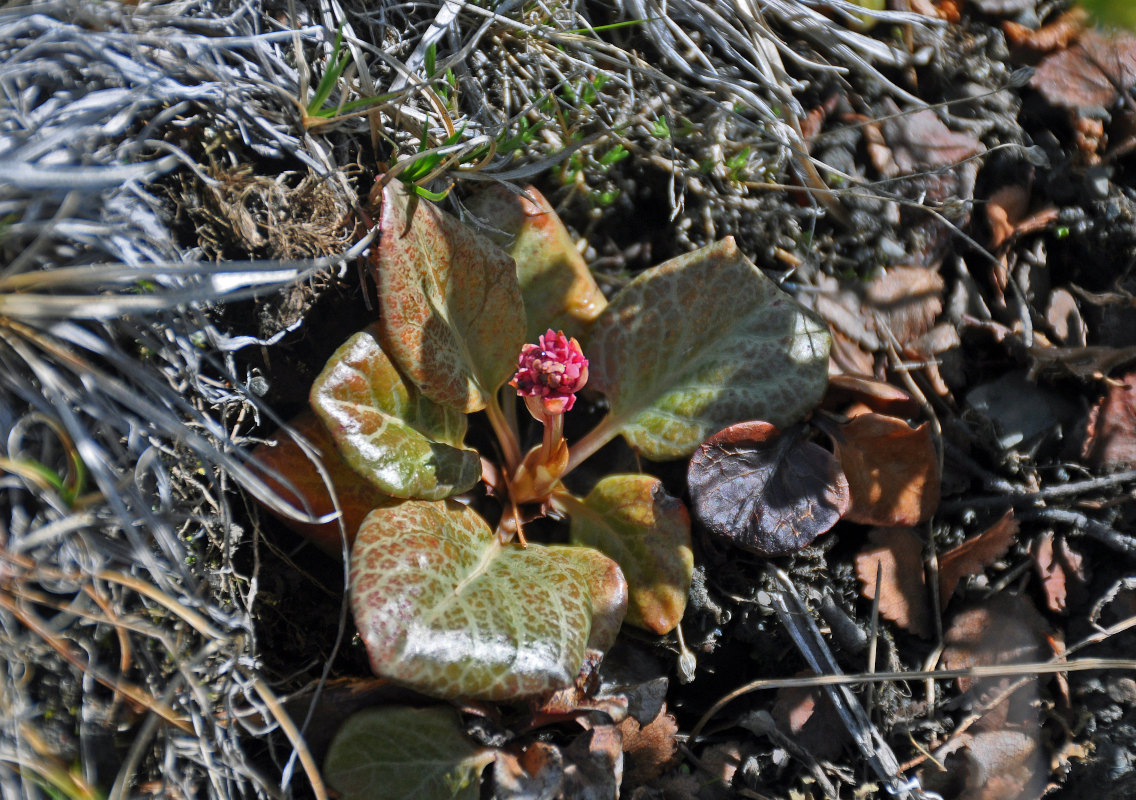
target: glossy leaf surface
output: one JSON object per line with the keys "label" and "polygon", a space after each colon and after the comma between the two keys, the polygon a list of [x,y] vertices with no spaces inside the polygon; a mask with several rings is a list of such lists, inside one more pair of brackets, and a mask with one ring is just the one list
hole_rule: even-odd
{"label": "glossy leaf surface", "polygon": [[687,477],[695,515],[713,534],[737,546],[765,556],[783,555],[799,550],[830,529],[849,508],[848,483],[831,453],[816,445],[799,439],[799,431],[791,430],[783,434],[768,422],[746,422],[726,428],[702,444],[691,460]]}
{"label": "glossy leaf surface", "polygon": [[524,309],[513,260],[508,254],[428,201],[410,196],[400,181],[391,181],[382,190],[377,183],[371,197],[372,206],[379,205],[381,235],[370,261],[378,292],[381,338],[385,350],[400,369],[430,400],[467,412],[484,409],[490,395],[512,375],[525,335]]}
{"label": "glossy leaf surface", "polygon": [[351,338],[334,353],[312,386],[310,400],[348,464],[385,493],[400,498],[439,499],[470,489],[480,478],[481,466],[478,452],[460,447],[466,430],[466,416],[459,411],[432,402],[404,380],[379,344],[377,326],[372,325]]}
{"label": "glossy leaf surface", "polygon": [[608,395],[611,421],[640,453],[655,460],[687,456],[711,433],[741,420],[760,418],[782,426],[798,420],[818,403],[826,386],[829,337],[824,323],[781,291],[728,238],[712,246],[679,257],[644,272],[619,292],[596,321],[584,350],[590,361],[590,385]]}
{"label": "glossy leaf surface", "polygon": [[628,582],[629,605],[626,621],[659,634],[670,633],[681,618],[685,608],[693,571],[693,556],[690,537],[690,517],[682,502],[666,494],[661,482],[652,475],[611,475],[601,480],[580,504],[571,505],[571,541],[576,544],[594,547],[608,555],[619,564]]}
{"label": "glossy leaf surface", "polygon": [[487,190],[471,200],[468,206],[473,213],[487,220],[501,235],[488,234],[516,260],[517,274],[524,300],[527,319],[526,341],[534,341],[548,329],[563,330],[567,335],[579,337],[608,303],[567,230],[547,200],[533,186],[525,187],[527,197],[498,186]]}
{"label": "glossy leaf surface", "polygon": [[484,767],[495,759],[493,749],[478,747],[463,734],[457,713],[447,705],[420,709],[398,706],[387,706],[364,710],[349,717],[333,740],[324,764],[324,776],[344,800],[475,800],[480,796],[479,777]]}
{"label": "glossy leaf surface", "polygon": [[[434,696],[505,701],[542,693],[571,684],[580,669],[593,627],[593,608],[605,609],[622,620],[627,587],[617,569],[601,573],[595,561],[598,554],[581,550],[579,557],[567,548],[502,545],[476,511],[450,501],[407,501],[397,506],[375,510],[363,521],[351,558],[351,606],[375,673]],[[602,573],[613,577],[606,583],[596,578]],[[611,627],[613,620],[601,620],[594,624]]]}
{"label": "glossy leaf surface", "polygon": [[[318,469],[298,443],[286,431],[280,430],[272,435],[271,442],[257,446],[253,452],[250,466],[260,474],[263,480],[287,502],[298,509],[308,509],[313,517],[321,517],[335,512],[335,503]],[[374,508],[395,501],[358,475],[341,456],[325,427],[314,413],[306,412],[290,421],[290,426],[320,452],[323,466],[336,492],[349,548],[364,517]],[[339,519],[324,523],[306,522],[274,514],[290,528],[330,555],[341,558],[343,550]]]}

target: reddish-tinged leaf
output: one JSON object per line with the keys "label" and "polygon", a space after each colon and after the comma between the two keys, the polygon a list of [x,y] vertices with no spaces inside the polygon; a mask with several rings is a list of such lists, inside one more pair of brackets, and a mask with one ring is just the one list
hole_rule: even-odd
{"label": "reddish-tinged leaf", "polygon": [[1099,109],[1107,110],[1136,85],[1136,35],[1121,30],[1110,35],[1088,29],[1073,47],[1050,54],[1040,62],[1029,83],[1052,104],[1078,112],[1090,112]]}
{"label": "reddish-tinged leaf", "polygon": [[727,542],[765,556],[787,555],[808,545],[819,535],[830,529],[848,509],[848,484],[831,454],[811,442],[802,441],[800,429],[794,428],[782,434],[769,422],[744,422],[720,431],[699,447],[688,467],[688,483],[695,515],[709,531]]}
{"label": "reddish-tinged leaf", "polygon": [[659,634],[669,633],[682,618],[693,572],[689,514],[681,501],[667,495],[659,479],[645,474],[607,476],[596,485],[581,504],[570,505],[572,543],[597,548],[619,564],[628,583],[629,601],[626,621]]}
{"label": "reddish-tinged leaf", "polygon": [[1130,469],[1136,465],[1136,372],[1129,372],[1117,381],[1110,384],[1107,393],[1093,405],[1089,415],[1082,455],[1094,469],[1105,471]]}
{"label": "reddish-tinged leaf", "polygon": [[[617,568],[596,551],[583,548],[503,545],[476,511],[450,501],[409,501],[370,513],[362,524],[351,556],[351,607],[375,673],[434,696],[504,701],[545,693],[569,685],[575,679],[594,635],[610,640],[626,609],[626,584]],[[613,618],[593,620],[594,609],[602,609]]]}
{"label": "reddish-tinged leaf", "polygon": [[377,285],[382,348],[424,395],[433,401],[468,413],[483,409],[489,398],[513,373],[525,334],[524,308],[512,257],[433,204],[410,194],[399,180],[372,190],[371,205],[379,207],[381,234],[378,245],[372,248],[371,272]]}
{"label": "reddish-tinged leaf", "polygon": [[939,586],[941,607],[945,609],[957,585],[963,578],[981,573],[985,567],[990,565],[1005,554],[1015,538],[1020,525],[1013,517],[1012,511],[1009,511],[994,525],[939,556]]}
{"label": "reddish-tinged leaf", "polygon": [[532,186],[526,187],[525,194],[517,194],[502,186],[495,186],[470,199],[468,206],[473,213],[487,219],[492,228],[488,235],[514,258],[528,322],[526,341],[534,341],[548,329],[562,330],[570,336],[581,337],[607,303],[567,230],[547,200]]}
{"label": "reddish-tinged leaf", "polygon": [[879,571],[880,594],[878,606],[881,614],[901,627],[919,636],[928,637],[932,632],[929,595],[924,577],[923,542],[908,528],[876,528],[869,533],[869,539],[874,546],[861,551],[854,559],[856,573],[862,587],[861,592],[868,600],[876,599],[876,579]]}
{"label": "reddish-tinged leaf", "polygon": [[[316,466],[288,433],[280,429],[271,438],[272,444],[260,444],[253,452],[252,467],[256,469],[264,481],[288,503],[301,511],[308,510],[314,518],[334,513],[335,504]],[[310,442],[322,456],[322,461],[338,498],[349,548],[363,519],[373,508],[396,501],[359,476],[342,457],[322,422],[312,412],[306,412],[289,422],[290,426],[301,436]],[[338,557],[343,553],[339,520],[320,524],[303,522],[276,514],[290,528],[330,555]]]}
{"label": "reddish-tinged leaf", "polygon": [[590,385],[605,394],[611,405],[606,428],[619,432],[645,456],[657,460],[686,457],[713,432],[742,420],[760,418],[782,426],[795,422],[816,405],[826,387],[829,338],[823,323],[776,287],[729,239],[679,257],[644,272],[621,290],[596,320],[584,350],[590,361]]}
{"label": "reddish-tinged leaf", "polygon": [[940,495],[940,473],[929,422],[914,428],[902,419],[869,412],[861,414],[841,425],[822,423],[822,427],[833,439],[837,461],[847,478],[852,504],[845,517],[849,520],[863,524],[887,526],[912,526],[929,519],[938,506]]}
{"label": "reddish-tinged leaf", "polygon": [[378,342],[376,324],[349,338],[331,357],[311,387],[310,400],[313,409],[323,421],[344,458],[353,469],[388,495],[401,498],[440,499],[471,489],[481,477],[481,464],[478,452],[461,447],[466,429],[466,415],[454,409],[436,404],[422,396],[414,386],[405,382]]}

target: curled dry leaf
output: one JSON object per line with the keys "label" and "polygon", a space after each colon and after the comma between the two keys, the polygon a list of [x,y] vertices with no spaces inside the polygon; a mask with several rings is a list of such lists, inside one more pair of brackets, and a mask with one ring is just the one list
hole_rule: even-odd
{"label": "curled dry leaf", "polygon": [[[971,732],[966,732],[935,752],[935,757],[923,771],[921,779],[925,787],[953,800],[1038,800],[1045,793],[1047,769],[1037,730],[1022,729]],[[935,767],[941,763],[945,769],[941,772]]]}
{"label": "curled dry leaf", "polygon": [[987,567],[1005,554],[1017,535],[1019,523],[1014,519],[1012,509],[993,525],[954,548],[939,556],[939,581],[941,607],[945,608],[959,582],[965,577],[980,574]]}
{"label": "curled dry leaf", "polygon": [[1051,530],[1035,538],[1031,548],[1031,554],[1045,594],[1047,607],[1052,611],[1058,613],[1066,613],[1069,592],[1081,589],[1085,582],[1084,560],[1080,554],[1070,548],[1064,538],[1056,538]]}
{"label": "curled dry leaf", "polygon": [[577,737],[564,753],[567,763],[564,775],[564,796],[578,800],[610,800],[618,796],[623,774],[623,755],[621,730],[614,725],[600,725]]}
{"label": "curled dry leaf", "polygon": [[557,746],[544,742],[536,741],[526,747],[519,757],[505,750],[497,751],[494,772],[495,796],[497,800],[551,800],[556,797],[562,786],[564,774],[563,756]]}
{"label": "curled dry leaf", "polygon": [[678,727],[675,717],[665,711],[666,707],[650,724],[641,727],[637,720],[629,717],[620,724],[624,755],[624,781],[622,789],[628,791],[655,779],[675,763],[678,750],[676,738]]}
{"label": "curled dry leaf", "polygon": [[919,412],[919,405],[904,391],[889,383],[857,375],[842,374],[830,376],[828,389],[822,403],[823,408],[833,411],[840,411],[853,402],[861,403],[873,411],[902,417],[913,416]]}
{"label": "curled dry leaf", "polygon": [[849,508],[848,484],[831,453],[802,438],[801,428],[792,428],[782,434],[768,422],[744,422],[729,427],[712,436],[698,448],[688,467],[688,483],[695,515],[710,532],[725,541],[764,556],[786,555],[807,546],[819,535],[829,530]]}
{"label": "curled dry leaf", "polygon": [[863,524],[890,526],[910,526],[929,519],[938,506],[940,495],[940,471],[929,422],[913,427],[902,419],[866,411],[839,425],[829,421],[817,421],[824,431],[832,437],[837,460],[847,479],[851,500],[845,519]]}
{"label": "curled dry leaf", "polygon": [[1130,469],[1136,465],[1136,372],[1129,372],[1118,380],[1111,383],[1105,395],[1096,402],[1089,413],[1082,453],[1082,457],[1095,469],[1105,471]]}
{"label": "curled dry leaf", "polygon": [[[307,511],[314,517],[322,517],[335,512],[335,504],[316,466],[291,435],[280,429],[270,439],[270,443],[261,444],[254,449],[250,465],[283,500],[301,512]],[[340,454],[325,426],[312,412],[305,412],[290,422],[290,427],[315,447],[336,491],[349,550],[358,529],[366,515],[374,508],[397,502],[357,474]],[[344,553],[339,520],[324,523],[306,522],[273,513],[287,526],[333,557],[339,557]]]}
{"label": "curled dry leaf", "polygon": [[932,632],[929,597],[924,577],[923,542],[908,528],[876,528],[868,534],[872,545],[855,556],[854,564],[862,595],[871,600],[877,599],[876,592],[877,572],[879,576],[878,608],[881,614],[901,627],[919,636],[929,637]]}

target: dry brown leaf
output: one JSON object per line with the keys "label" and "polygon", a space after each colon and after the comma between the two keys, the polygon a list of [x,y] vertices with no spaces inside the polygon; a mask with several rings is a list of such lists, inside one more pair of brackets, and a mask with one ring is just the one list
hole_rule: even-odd
{"label": "dry brown leaf", "polygon": [[1031,29],[1012,21],[1003,21],[1002,27],[1009,44],[1014,47],[1028,49],[1041,54],[1069,47],[1085,30],[1089,19],[1088,11],[1078,5],[1061,14],[1055,21],[1036,29]]}
{"label": "dry brown leaf", "polygon": [[1011,510],[992,526],[939,556],[939,583],[941,608],[945,609],[957,585],[963,578],[979,574],[987,567],[1006,553],[1018,532],[1019,524],[1014,518]]}
{"label": "dry brown leaf", "polygon": [[544,800],[555,797],[561,786],[564,774],[564,762],[560,750],[552,744],[538,741],[529,745],[519,757],[505,750],[497,750],[494,769],[495,797],[499,800]]}
{"label": "dry brown leaf", "polygon": [[[797,743],[817,759],[833,760],[842,754],[845,738],[839,733],[843,728],[839,715],[826,693],[819,688],[799,687],[786,687],[778,690],[771,714],[780,729],[794,738]],[[814,673],[802,673],[809,676]]]}
{"label": "dry brown leaf", "polygon": [[1087,341],[1087,328],[1074,295],[1064,288],[1058,288],[1051,293],[1046,311],[1046,319],[1056,340],[1063,345],[1075,347],[1084,347]]}
{"label": "dry brown leaf", "polygon": [[947,790],[939,784],[943,776],[934,772],[933,766],[925,770],[922,777],[925,786],[957,800],[1037,800],[1045,792],[1047,771],[1036,730],[999,730],[979,732],[975,734],[965,733],[935,753],[936,759],[944,765],[954,791]]}
{"label": "dry brown leaf", "polygon": [[620,724],[624,755],[624,782],[622,788],[626,791],[655,779],[675,763],[678,747],[675,737],[678,731],[677,720],[664,710],[648,725],[641,727],[638,721],[629,717]]}
{"label": "dry brown leaf", "polygon": [[1047,607],[1053,612],[1065,613],[1067,609],[1069,592],[1079,590],[1085,583],[1084,565],[1082,556],[1070,548],[1064,538],[1057,539],[1051,531],[1037,537],[1030,548],[1036,570],[1041,581]]}
{"label": "dry brown leaf", "polygon": [[880,271],[869,282],[851,280],[843,281],[824,275],[818,276],[816,282],[819,291],[804,299],[805,304],[811,306],[835,329],[869,352],[883,350],[893,337],[902,345],[929,331],[942,309],[943,279],[936,270],[918,266],[894,266]]}
{"label": "dry brown leaf", "polygon": [[[1004,665],[1037,662],[1052,654],[1048,625],[1027,597],[1002,593],[988,598],[980,605],[958,614],[944,635],[944,650],[940,662],[944,669],[966,669],[977,666]],[[974,726],[980,730],[998,730],[1010,726],[1037,724],[1037,682],[1030,687],[1025,687],[986,713]],[[1014,680],[1015,677],[980,678],[960,677],[957,682],[971,704],[978,706],[994,697]]]}
{"label": "dry brown leaf", "polygon": [[994,192],[987,201],[986,214],[991,233],[990,242],[991,249],[996,249],[1013,236],[1017,223],[1027,214],[1029,203],[1029,192],[1024,186],[1010,184]]}
{"label": "dry brown leaf", "polygon": [[841,374],[870,375],[874,372],[875,359],[850,338],[830,324],[829,329],[832,342],[830,353],[829,370],[830,376]]}
{"label": "dry brown leaf", "polygon": [[829,410],[838,411],[853,401],[862,403],[874,411],[904,417],[913,416],[919,412],[919,406],[906,392],[887,382],[850,374],[838,374],[830,377],[828,388],[822,402],[822,407]]}
{"label": "dry brown leaf", "polygon": [[563,786],[564,796],[580,800],[610,800],[617,797],[623,774],[623,757],[621,731],[613,725],[599,725],[576,738],[564,752],[566,763]]}
{"label": "dry brown leaf", "polygon": [[847,478],[851,497],[851,507],[844,518],[862,524],[891,526],[910,526],[929,519],[938,506],[940,495],[940,473],[929,422],[913,427],[900,418],[870,412],[859,415],[839,426],[823,426],[833,439],[836,457]]}
{"label": "dry brown leaf", "polygon": [[854,564],[862,595],[870,600],[876,598],[876,579],[878,570],[880,583],[879,610],[883,616],[916,635],[927,637],[931,634],[930,606],[923,568],[923,544],[909,528],[876,528],[869,533],[869,540],[874,546],[864,550],[855,556]]}
{"label": "dry brown leaf", "polygon": [[1089,413],[1082,453],[1082,457],[1095,469],[1105,471],[1128,469],[1136,466],[1136,372],[1130,372],[1109,387],[1108,391],[1092,408]]}
{"label": "dry brown leaf", "polygon": [[1030,82],[1051,104],[1069,109],[1080,114],[1112,107],[1121,96],[1136,85],[1136,35],[1121,30],[1108,36],[1094,29],[1084,33],[1076,45],[1048,56],[1040,62]]}

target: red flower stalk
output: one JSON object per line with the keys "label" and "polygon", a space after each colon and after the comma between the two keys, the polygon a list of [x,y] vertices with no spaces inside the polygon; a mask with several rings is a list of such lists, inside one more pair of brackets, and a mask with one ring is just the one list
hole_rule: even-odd
{"label": "red flower stalk", "polygon": [[567,337],[560,331],[549,330],[539,337],[539,344],[524,344],[519,358],[518,370],[509,384],[516,388],[518,395],[526,398],[526,403],[532,411],[535,404],[529,398],[539,399],[540,409],[545,415],[560,415],[571,409],[575,402],[575,393],[583,387],[588,377],[588,360],[584,357],[577,339]]}

